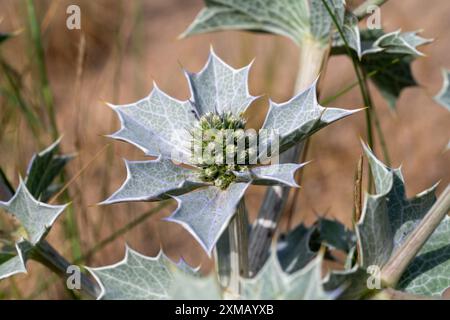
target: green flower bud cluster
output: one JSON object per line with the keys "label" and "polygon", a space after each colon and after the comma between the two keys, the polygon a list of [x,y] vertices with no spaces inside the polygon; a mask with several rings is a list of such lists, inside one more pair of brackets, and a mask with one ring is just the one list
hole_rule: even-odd
{"label": "green flower bud cluster", "polygon": [[244,130],[246,122],[242,115],[237,116],[227,112],[222,114],[208,113],[201,117],[197,125],[191,130],[192,140],[192,163],[202,170],[200,172],[200,177],[203,181],[211,183],[221,189],[225,189],[236,180],[235,172],[242,172],[248,170],[248,166],[250,157],[256,154],[255,148],[250,148],[248,139]]}

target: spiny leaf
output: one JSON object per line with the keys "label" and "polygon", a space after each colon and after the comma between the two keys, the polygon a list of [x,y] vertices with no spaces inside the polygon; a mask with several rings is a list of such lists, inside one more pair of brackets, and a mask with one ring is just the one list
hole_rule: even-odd
{"label": "spiny leaf", "polygon": [[[386,166],[364,145],[365,151],[369,161],[374,179],[378,198],[384,198],[386,205],[386,213],[392,232],[392,241],[393,249],[397,248],[403,243],[406,238],[415,228],[432,206],[436,200],[435,191],[436,185],[410,199],[406,197],[405,185],[403,179],[400,169],[391,169]],[[382,215],[381,211],[377,211],[376,215]]]}
{"label": "spiny leaf", "polygon": [[[319,105],[317,99],[316,90],[317,80],[308,88],[287,102],[278,104],[270,100],[270,108],[262,128],[272,131],[273,129],[279,136],[279,149],[280,153],[290,148],[319,130],[324,127],[334,122],[351,115],[362,109],[353,110],[349,110],[333,108],[325,108]],[[270,138],[268,142],[262,142],[270,144]]]}
{"label": "spiny leaf", "polygon": [[109,204],[128,201],[152,201],[166,199],[173,195],[179,195],[186,193],[204,185],[198,178],[193,170],[177,166],[170,160],[160,158],[156,160],[144,161],[125,161],[127,172],[127,178],[123,185],[108,199],[101,204]]}
{"label": "spiny leaf", "polygon": [[251,182],[256,185],[281,185],[293,187],[299,187],[295,180],[295,174],[298,170],[306,165],[306,163],[301,164],[277,164],[265,166],[260,166],[249,170],[245,172],[237,172],[235,173],[240,180],[247,182]]}
{"label": "spiny leaf", "polygon": [[443,79],[443,83],[442,88],[438,94],[434,97],[437,102],[444,107],[449,111],[450,111],[450,70],[442,70]]}
{"label": "spiny leaf", "polygon": [[[394,109],[397,100],[401,93],[405,88],[417,85],[411,70],[411,64],[415,58],[424,55],[416,48],[434,41],[419,36],[417,32],[403,32],[397,31],[385,34],[382,30],[375,29],[373,30],[363,30],[360,32],[361,40],[361,64],[366,74],[373,74],[371,78],[387,101],[390,107]],[[337,41],[332,51],[335,54],[348,53],[343,46],[342,41]],[[393,63],[395,61],[399,62]]]}
{"label": "spiny leaf", "polygon": [[[350,48],[354,50],[357,55],[360,60],[362,56],[361,40],[360,31],[358,25],[358,20],[356,16],[349,12],[345,12],[344,20],[341,26],[345,39]],[[336,54],[337,51],[342,51],[342,53],[346,53],[345,42],[342,38],[340,33],[336,31],[332,36],[332,52]]]}
{"label": "spiny leaf", "polygon": [[205,277],[201,277],[197,276],[177,270],[175,270],[173,277],[174,279],[170,295],[171,299],[180,300],[222,300],[223,296],[221,288],[218,282],[217,275],[213,273]]}
{"label": "spiny leaf", "polygon": [[306,300],[319,300],[332,298],[324,290],[322,286],[321,276],[322,264],[322,259],[321,254],[317,257],[303,269],[288,275],[283,271],[278,261],[276,254],[272,253],[263,267],[255,277],[251,279],[242,279],[241,283],[243,292],[242,295],[244,299],[248,299],[263,300],[267,299]]}
{"label": "spiny leaf", "polygon": [[181,272],[196,272],[181,261],[177,264],[174,263],[161,252],[155,257],[146,257],[131,249],[127,245],[125,256],[123,260],[116,264],[99,268],[87,268],[101,285],[101,292],[98,299],[111,300],[162,300],[170,298],[170,291],[173,284],[173,268],[179,268]]}
{"label": "spiny leaf", "polygon": [[[313,36],[317,39],[329,39],[331,32],[335,28],[334,22],[322,0],[311,0],[310,3],[311,8],[310,11],[310,18],[311,32]],[[345,17],[345,1],[339,0],[325,0],[328,6],[331,10],[333,15],[337,21],[339,25],[343,25]]]}
{"label": "spiny leaf", "polygon": [[198,73],[185,73],[189,81],[192,95],[192,102],[199,116],[209,113],[221,114],[226,112],[230,112],[236,115],[243,113],[256,98],[250,95],[248,89],[248,76],[251,64],[241,69],[234,69],[221,60],[212,49],[206,66]]}
{"label": "spiny leaf", "polygon": [[419,36],[417,31],[411,32],[405,32],[403,33],[399,30],[393,32],[385,34],[379,37],[373,44],[371,48],[363,52],[363,56],[364,55],[372,53],[383,52],[393,54],[403,54],[413,56],[423,56],[424,54],[419,51],[417,47],[427,44],[433,41],[432,39],[426,39]]}
{"label": "spiny leaf", "polygon": [[74,158],[72,155],[57,155],[60,142],[60,139],[46,149],[34,155],[30,163],[27,171],[26,186],[34,198],[38,199],[42,198],[43,201],[47,200],[51,194],[51,189],[53,180],[60,174],[67,163]]}
{"label": "spiny leaf", "polygon": [[174,197],[178,203],[178,209],[166,220],[180,224],[191,233],[191,234],[199,243],[210,256],[213,249],[220,236],[227,226],[233,216],[240,201],[249,185],[249,183],[233,183],[226,191],[212,186],[198,189],[194,191],[180,196]]}
{"label": "spiny leaf", "polygon": [[[9,257],[3,254],[4,260],[0,260],[0,280],[10,277],[17,274],[23,273],[27,273],[26,267],[26,263],[28,256],[28,252],[30,249],[30,245],[27,241],[21,240],[16,245],[14,252],[8,254]],[[2,256],[0,252],[0,257]]]}
{"label": "spiny leaf", "polygon": [[7,202],[0,202],[0,207],[8,212],[21,223],[27,234],[27,240],[33,245],[37,244],[44,237],[55,221],[67,206],[56,206],[50,205],[37,201],[31,194],[22,180],[21,179],[19,187],[13,197]]}
{"label": "spiny leaf", "polygon": [[329,277],[327,288],[333,287],[333,284],[341,284],[345,282],[349,285],[343,293],[343,297],[353,296],[358,292],[365,293],[369,291],[366,286],[368,275],[366,270],[371,266],[375,266],[381,269],[384,265],[411,233],[423,218],[432,206],[436,199],[435,194],[435,186],[409,200],[406,196],[404,181],[400,169],[391,169],[378,160],[367,146],[363,144],[374,178],[376,190],[376,195],[367,195],[363,209],[363,213],[360,220],[356,225],[356,232],[358,245],[359,263],[351,269],[344,272],[332,272]]}
{"label": "spiny leaf", "polygon": [[122,125],[120,130],[112,135],[112,138],[128,142],[136,146],[145,152],[148,156],[161,156],[175,160],[183,160],[188,156],[186,148],[188,142],[189,133],[187,130],[191,127],[195,120],[195,116],[190,101],[180,101],[167,95],[158,88],[155,84],[152,92],[148,97],[132,104],[127,105],[111,106],[118,115]]}

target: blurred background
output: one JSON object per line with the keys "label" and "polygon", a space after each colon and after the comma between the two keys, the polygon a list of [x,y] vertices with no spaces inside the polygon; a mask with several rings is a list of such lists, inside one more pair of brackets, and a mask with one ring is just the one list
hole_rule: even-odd
{"label": "blurred background", "polygon": [[[73,205],[57,222],[48,239],[65,257],[89,266],[97,266],[114,263],[123,258],[125,243],[146,255],[155,255],[161,246],[172,259],[183,257],[192,265],[202,264],[206,271],[212,264],[198,244],[179,225],[160,221],[176,207],[175,203],[170,203],[163,208],[151,203],[122,204],[104,207],[95,206],[121,185],[126,174],[122,159],[143,160],[141,152],[132,146],[103,137],[119,128],[118,120],[104,102],[123,104],[141,99],[151,91],[154,80],[163,91],[179,99],[188,99],[189,91],[181,67],[198,72],[207,60],[210,44],[227,63],[240,68],[256,58],[250,77],[251,94],[264,96],[249,110],[255,125],[260,125],[268,105],[268,96],[279,103],[291,97],[298,68],[298,49],[290,40],[277,36],[235,32],[224,32],[177,40],[203,6],[203,0],[105,0],[35,1],[37,21],[41,29],[41,39],[36,43],[28,16],[26,0],[0,0],[0,32],[18,31],[17,36],[0,45],[1,63],[9,68],[16,80],[15,96],[0,95],[0,166],[16,187],[20,176],[24,176],[29,161],[35,152],[50,144],[56,133],[51,131],[53,117],[57,125],[64,153],[76,153],[78,157],[68,166],[67,179],[77,177],[68,189]],[[386,31],[424,29],[422,36],[435,39],[434,43],[420,49],[427,55],[413,63],[413,72],[420,86],[405,90],[398,101],[396,112],[391,111],[376,89],[371,88],[394,167],[402,166],[409,196],[414,195],[441,180],[441,186],[448,185],[450,176],[449,153],[444,152],[449,136],[449,113],[431,99],[442,87],[441,68],[450,68],[450,2],[446,0],[410,0],[406,1],[390,0],[382,9],[382,24]],[[354,175],[362,150],[359,139],[365,137],[364,113],[360,113],[326,128],[313,136],[308,156],[313,162],[304,169],[300,183],[302,187],[292,218],[282,217],[281,231],[300,223],[312,224],[318,215],[333,217],[351,226]],[[61,281],[37,263],[30,262],[30,275],[20,275],[0,283],[0,298],[70,298]],[[350,60],[342,55],[330,59],[321,90],[322,97],[331,96],[355,80]],[[356,88],[332,103],[333,106],[351,109],[364,106]],[[252,187],[246,198],[252,221],[258,210],[265,187]],[[67,30],[67,6],[75,4],[81,7],[81,30]],[[31,130],[24,116],[24,108],[30,108],[44,120],[43,128]],[[0,89],[8,83],[3,73],[0,77]],[[351,6],[358,1],[347,1]]]}

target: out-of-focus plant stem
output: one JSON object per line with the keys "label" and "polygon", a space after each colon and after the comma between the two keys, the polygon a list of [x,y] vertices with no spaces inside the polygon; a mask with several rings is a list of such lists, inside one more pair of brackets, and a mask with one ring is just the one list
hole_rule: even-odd
{"label": "out-of-focus plant stem", "polygon": [[[276,186],[274,187],[269,187],[266,193],[256,221],[251,231],[249,241],[249,275],[252,276],[258,272],[268,257],[269,250],[273,235],[276,229],[289,197],[290,187],[285,187]],[[295,86],[296,93],[312,84],[317,78],[326,64],[329,53],[329,45],[310,37],[304,39],[300,48],[300,67]],[[280,155],[280,162],[297,162],[304,147],[304,141]]]}

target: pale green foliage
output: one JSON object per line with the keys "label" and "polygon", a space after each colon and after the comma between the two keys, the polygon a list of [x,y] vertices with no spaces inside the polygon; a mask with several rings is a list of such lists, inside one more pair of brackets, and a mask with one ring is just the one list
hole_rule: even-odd
{"label": "pale green foliage", "polygon": [[[288,37],[301,46],[303,39],[312,37],[325,44],[333,27],[333,22],[321,0],[248,0],[244,1],[238,0],[205,0],[206,7],[198,15],[190,27],[184,32],[182,36],[189,36],[195,34],[227,30],[242,30],[272,33]],[[345,2],[342,0],[326,0],[334,12],[338,19],[339,23],[344,24]]]}
{"label": "pale green foliage", "polygon": [[0,202],[0,209],[3,209],[10,213],[21,225],[22,235],[25,239],[21,239],[17,241],[15,251],[11,257],[0,263],[0,279],[2,279],[20,273],[26,273],[26,262],[28,258],[28,254],[36,244],[43,239],[55,221],[67,206],[53,206],[37,201],[30,193],[21,179],[19,187],[14,196],[7,202]]}
{"label": "pale green foliage", "polygon": [[21,225],[25,230],[26,234],[25,237],[33,246],[37,243],[44,237],[55,221],[67,206],[58,206],[50,205],[37,201],[30,193],[22,180],[21,179],[19,187],[12,199],[7,202],[0,202],[0,208],[1,208],[9,212],[13,217],[19,221]]}
{"label": "pale green foliage", "polygon": [[[359,263],[354,266],[349,265],[346,271],[335,271],[331,273],[325,287],[330,290],[347,282],[347,287],[342,296],[344,298],[359,298],[370,292],[365,283],[370,275],[366,271],[372,266],[377,266],[380,270],[417,226],[435,202],[435,186],[417,195],[411,199],[407,198],[403,179],[399,169],[390,169],[378,160],[368,148],[364,146],[375,181],[376,194],[366,196],[361,219],[356,225],[356,230],[358,245]],[[450,239],[448,235],[449,221],[447,216],[436,230],[403,275],[398,287],[412,293],[424,295],[439,295],[450,286]]]}
{"label": "pale green foliage", "polygon": [[244,299],[267,300],[265,299],[304,300],[320,300],[331,299],[331,296],[326,293],[323,288],[321,279],[322,265],[322,258],[320,255],[302,269],[293,273],[289,274],[282,270],[275,253],[273,253],[260,271],[253,279],[242,279],[242,285],[243,291],[242,295]]}
{"label": "pale green foliage", "polygon": [[[241,116],[255,98],[249,94],[248,85],[249,66],[239,69],[231,68],[212,51],[207,63],[199,73],[186,73],[190,85],[191,99],[187,101],[179,101],[164,94],[156,87],[149,97],[136,103],[122,106],[113,106],[121,121],[122,128],[111,137],[127,141],[141,148],[147,155],[158,156],[158,160],[127,163],[128,176],[123,186],[104,203],[110,203],[126,201],[150,201],[174,197],[178,202],[178,209],[166,220],[182,224],[209,254],[234,214],[237,206],[249,184],[271,184],[295,186],[294,173],[303,165],[291,164],[262,166],[246,165],[241,168],[221,165],[206,167],[197,161],[192,161],[195,152],[191,151],[192,141],[192,132],[205,126],[218,129],[229,128],[242,131],[242,127],[245,121]],[[311,87],[284,104],[272,103],[263,128],[280,135],[279,151],[283,152],[320,129],[334,122],[358,111],[321,107],[317,102],[315,82]],[[271,136],[260,142],[260,151],[273,150]],[[176,168],[170,160],[179,160],[194,167],[189,169]],[[264,142],[272,146],[265,149]],[[216,181],[225,176],[225,181]],[[214,167],[218,172],[210,172]]]}
{"label": "pale green foliage", "polygon": [[208,255],[211,255],[213,248],[235,213],[237,207],[250,183],[233,183],[225,190],[212,186],[196,190],[192,192],[179,196],[175,197],[178,203],[178,209],[166,220],[180,224],[199,242]]}
{"label": "pale green foliage", "polygon": [[9,200],[5,202],[0,201],[0,208],[10,213],[19,225],[16,231],[11,234],[6,234],[8,239],[0,239],[0,280],[19,273],[26,273],[26,263],[38,243],[43,240],[58,217],[59,217],[66,207],[65,205],[56,206],[47,204],[36,199],[41,198],[48,198],[58,189],[57,185],[52,184],[55,177],[60,173],[63,168],[73,157],[56,155],[60,141],[58,140],[48,148],[34,155],[29,165],[26,180],[20,179],[20,183],[18,188],[15,192],[4,174],[1,175],[0,186],[5,189],[3,192]]}
{"label": "pale green foliage", "polygon": [[161,252],[155,257],[146,257],[131,249],[127,245],[124,259],[118,263],[113,265],[99,268],[88,268],[100,284],[101,288],[101,292],[98,299],[113,300],[161,300],[170,298],[170,290],[173,283],[173,273],[172,269],[179,268],[181,272],[195,272],[195,270],[191,269],[181,260],[177,265],[174,263]]}
{"label": "pale green foliage", "polygon": [[305,166],[307,163],[299,164],[294,164],[290,163],[288,164],[276,164],[269,166],[264,166],[256,167],[245,172],[237,172],[238,181],[251,182],[256,185],[268,185],[281,184],[286,186],[295,187],[300,187],[295,180],[295,175],[296,171]]}
{"label": "pale green foliage", "polygon": [[[99,268],[88,268],[101,285],[101,293],[99,299],[111,300],[115,299],[122,300],[159,300],[170,299],[193,300],[204,300],[208,299],[217,300],[223,299],[227,295],[220,286],[215,272],[203,278],[198,274],[197,269],[192,269],[181,260],[178,264],[174,263],[161,252],[155,257],[147,257],[140,254],[127,247],[125,258],[116,264]],[[321,282],[322,259],[320,255],[309,263],[306,267],[291,274],[284,273],[277,259],[276,254],[272,254],[261,271],[252,279],[241,278],[242,295],[234,298],[251,299],[296,299],[301,300],[328,299],[333,298],[323,290]]]}
{"label": "pale green foliage", "polygon": [[177,270],[175,270],[173,275],[174,279],[171,291],[171,298],[178,300],[223,300],[223,293],[217,278],[217,275],[213,273],[205,277],[201,277]]}
{"label": "pale green foliage", "polygon": [[[17,274],[23,273],[27,273],[26,267],[27,253],[30,246],[25,240],[22,240],[18,242],[17,241],[14,252],[8,252],[8,257],[5,256],[5,260],[0,261],[0,280],[4,279]],[[0,252],[0,257],[2,255]]]}
{"label": "pale green foliage", "polygon": [[155,201],[169,198],[170,196],[190,191],[203,185],[193,170],[174,165],[172,160],[159,158],[161,159],[146,161],[125,161],[128,175],[125,183],[108,199],[101,204],[108,204],[129,201]]}
{"label": "pale green foliage", "polygon": [[314,82],[311,86],[288,101],[280,104],[270,101],[270,107],[267,116],[263,125],[263,129],[274,130],[279,134],[280,141],[279,146],[280,153],[285,151],[322,128],[336,121],[360,111],[362,109],[348,110],[333,108],[325,108],[319,105],[317,99],[316,88],[317,82]]}
{"label": "pale green foliage", "polygon": [[428,295],[441,296],[446,289],[450,287],[450,219],[447,215],[425,244],[415,259],[411,263],[403,275],[399,283],[399,288],[411,293],[421,295]]}
{"label": "pale green foliage", "polygon": [[[419,36],[417,32],[403,32],[397,31],[385,34],[382,30],[374,29],[376,30],[362,30],[360,34],[361,39],[359,46],[361,51],[356,50],[354,44],[350,46],[360,58],[362,67],[366,74],[370,74],[371,78],[387,101],[390,107],[394,108],[397,100],[402,92],[405,88],[417,85],[411,70],[411,64],[416,58],[424,55],[417,48],[433,41]],[[343,44],[342,39],[334,42],[333,53],[337,54],[347,53]]]}
{"label": "pale green foliage", "polygon": [[441,105],[450,111],[450,71],[448,70],[442,70],[443,80],[443,84],[441,89],[439,93],[435,96],[435,100]]}

